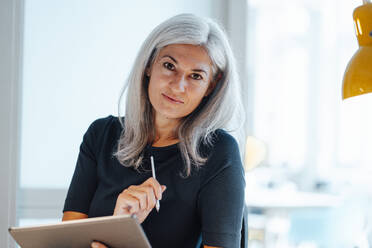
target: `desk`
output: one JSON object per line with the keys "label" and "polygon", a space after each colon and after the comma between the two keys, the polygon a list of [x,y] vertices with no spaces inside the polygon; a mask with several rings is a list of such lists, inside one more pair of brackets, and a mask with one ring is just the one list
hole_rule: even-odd
{"label": "desk", "polygon": [[[251,225],[248,216],[248,223],[255,236],[250,238],[262,237],[263,247],[297,247],[293,243],[299,244],[303,241],[312,240],[316,245],[312,247],[336,247],[328,241],[330,235],[334,236],[334,230],[328,230],[330,220],[334,223],[334,210],[342,206],[343,201],[340,197],[328,194],[308,192],[302,192],[294,190],[282,189],[265,189],[253,187],[246,189],[246,203],[250,211],[258,209],[265,221],[258,222],[261,226],[256,228]],[[261,229],[261,234],[257,232]]]}
{"label": "desk", "polygon": [[339,197],[333,195],[321,193],[303,192],[292,190],[269,189],[251,188],[246,188],[245,195],[245,200],[248,207],[253,208],[258,208],[266,210],[275,209],[307,208],[323,208],[336,207],[342,205],[342,199]]}

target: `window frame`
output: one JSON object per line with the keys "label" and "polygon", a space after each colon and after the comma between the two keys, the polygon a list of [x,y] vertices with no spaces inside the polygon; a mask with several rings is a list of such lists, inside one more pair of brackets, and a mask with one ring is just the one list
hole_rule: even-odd
{"label": "window frame", "polygon": [[14,248],[15,243],[7,231],[10,226],[16,225],[16,204],[18,184],[20,136],[20,105],[21,93],[22,41],[23,19],[23,0],[5,0],[0,2],[0,30],[2,37],[0,44],[0,49],[1,53],[0,60],[0,82],[0,111],[1,115],[0,130],[0,186],[2,190],[0,192],[0,208],[1,216],[0,227],[2,231],[0,233],[0,246]]}

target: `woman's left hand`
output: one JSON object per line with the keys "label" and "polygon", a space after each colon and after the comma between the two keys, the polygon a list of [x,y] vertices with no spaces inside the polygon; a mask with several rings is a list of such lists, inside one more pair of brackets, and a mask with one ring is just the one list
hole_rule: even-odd
{"label": "woman's left hand", "polygon": [[103,244],[96,241],[95,241],[91,243],[91,248],[109,248],[107,246],[103,245]]}

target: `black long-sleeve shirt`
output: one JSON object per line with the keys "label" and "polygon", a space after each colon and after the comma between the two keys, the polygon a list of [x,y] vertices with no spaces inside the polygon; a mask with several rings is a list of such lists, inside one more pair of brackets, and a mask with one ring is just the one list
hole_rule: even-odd
{"label": "black long-sleeve shirt", "polygon": [[117,198],[120,193],[131,185],[139,185],[152,176],[151,172],[150,155],[154,156],[157,179],[161,185],[166,185],[168,189],[163,193],[160,212],[152,211],[142,224],[144,230],[153,248],[176,247],[184,247],[191,248],[200,247],[201,242],[206,245],[222,247],[240,247],[240,232],[242,225],[242,217],[244,202],[244,174],[237,143],[233,137],[222,130],[216,131],[212,147],[201,146],[202,153],[208,155],[208,161],[198,170],[193,169],[191,176],[184,179],[181,175],[184,169],[184,164],[177,144],[164,147],[146,147],[144,151],[145,157],[140,172],[130,167],[125,167],[112,155],[116,150],[122,127],[117,117],[110,116],[97,120],[92,123],[85,134],[81,145],[76,167],[66,199],[63,211],[75,211],[87,214],[89,217],[108,216],[113,214]]}

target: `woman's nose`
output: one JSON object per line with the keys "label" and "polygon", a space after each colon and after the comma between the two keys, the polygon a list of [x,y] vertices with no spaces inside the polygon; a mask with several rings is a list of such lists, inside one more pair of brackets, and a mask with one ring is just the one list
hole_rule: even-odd
{"label": "woman's nose", "polygon": [[185,75],[177,75],[179,76],[175,77],[172,83],[172,88],[176,91],[180,92],[184,92],[187,85],[187,81],[186,80]]}

